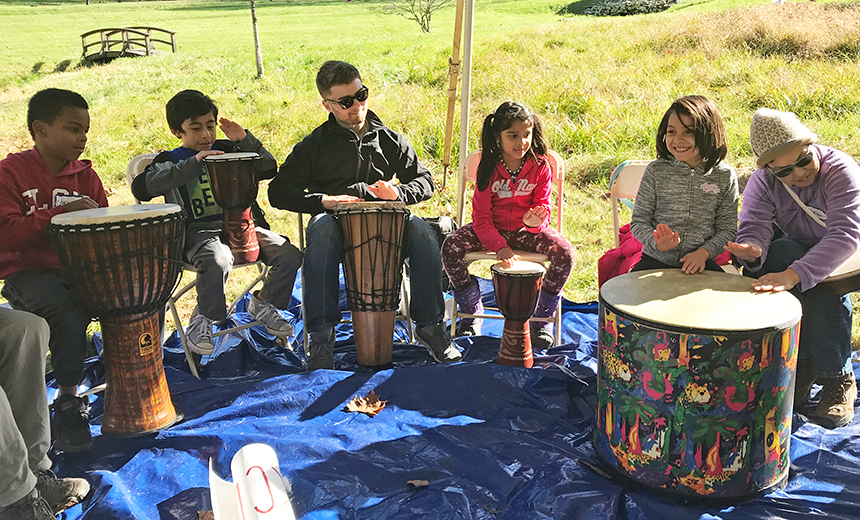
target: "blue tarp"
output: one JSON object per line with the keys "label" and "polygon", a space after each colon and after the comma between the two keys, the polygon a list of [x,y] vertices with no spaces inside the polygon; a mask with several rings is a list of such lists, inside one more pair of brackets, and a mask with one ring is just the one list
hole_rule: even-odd
{"label": "blue tarp", "polygon": [[[734,505],[694,505],[607,478],[592,447],[596,376],[597,303],[575,304],[564,301],[564,345],[539,354],[537,367],[526,369],[494,365],[502,321],[485,320],[484,336],[457,339],[465,361],[449,365],[434,364],[424,347],[397,342],[394,347],[392,368],[376,371],[356,366],[349,327],[339,327],[335,370],[303,371],[300,313],[296,304],[286,316],[297,324],[296,352],[276,344],[264,330],[250,329],[220,342],[200,381],[190,375],[174,337],[165,345],[165,368],[173,400],[185,415],[185,420],[156,434],[133,438],[102,436],[100,430],[103,401],[99,396],[91,403],[93,450],[79,455],[55,455],[56,470],[61,476],[86,475],[94,488],[85,502],[65,512],[67,519],[196,519],[198,511],[211,509],[207,468],[211,457],[221,478],[229,478],[231,457],[247,443],[267,443],[275,449],[298,517],[304,519],[673,519],[790,519],[811,516],[838,519],[860,519],[860,437],[857,423],[837,430],[827,430],[794,416],[791,444],[791,475],[786,487],[759,498]],[[343,411],[348,400],[374,390],[388,405],[375,417]],[[88,362],[87,381],[94,385],[104,377],[99,359]],[[411,489],[407,481],[428,480],[428,486]],[[491,285],[483,281],[486,302],[492,299]],[[399,341],[406,341],[405,328],[398,328]],[[248,319],[241,311],[236,320]]]}

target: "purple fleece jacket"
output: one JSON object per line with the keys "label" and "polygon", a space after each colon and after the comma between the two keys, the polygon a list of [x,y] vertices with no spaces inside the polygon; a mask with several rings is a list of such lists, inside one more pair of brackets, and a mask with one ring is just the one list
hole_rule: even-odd
{"label": "purple fleece jacket", "polygon": [[[811,247],[803,257],[789,266],[800,276],[800,287],[803,292],[810,289],[829,275],[858,249],[860,242],[860,167],[855,160],[843,152],[822,145],[810,145],[819,160],[821,169],[813,183],[805,187],[790,187],[807,206],[824,212],[826,228],[819,225],[794,201],[781,181],[763,169],[758,169],[752,174],[744,191],[737,236],[737,243],[751,242],[762,247],[761,261],[765,262],[773,235],[772,224],[776,224],[786,236]],[[757,262],[752,268],[762,265]]]}

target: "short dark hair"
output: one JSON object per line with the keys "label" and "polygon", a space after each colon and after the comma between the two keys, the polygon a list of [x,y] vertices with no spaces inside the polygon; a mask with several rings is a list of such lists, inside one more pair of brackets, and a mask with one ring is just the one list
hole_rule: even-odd
{"label": "short dark hair", "polygon": [[43,121],[47,123],[52,123],[60,114],[64,108],[68,107],[81,108],[85,110],[89,109],[87,102],[81,95],[75,92],[67,90],[54,88],[49,88],[40,91],[33,95],[29,102],[27,116],[27,122],[29,131],[32,137],[34,137],[33,123],[37,120]]}
{"label": "short dark hair", "polygon": [[333,86],[352,83],[356,79],[362,80],[358,69],[353,65],[342,61],[328,60],[320,68],[316,77],[316,86],[321,96],[327,96]]}
{"label": "short dark hair", "polygon": [[217,121],[218,115],[218,109],[213,100],[201,92],[196,90],[183,90],[172,97],[166,105],[166,113],[168,124],[171,130],[177,132],[182,132],[182,123],[187,120],[196,118],[211,113]]}
{"label": "short dark hair", "polygon": [[681,115],[690,117],[692,121],[692,127],[686,128],[693,132],[696,146],[704,161],[704,170],[708,171],[725,158],[727,154],[726,134],[722,118],[716,105],[709,99],[700,95],[691,95],[682,97],[674,101],[663,117],[657,132],[656,145],[658,157],[667,160],[671,160],[675,157],[669,152],[665,141],[669,118],[674,113],[680,117]]}

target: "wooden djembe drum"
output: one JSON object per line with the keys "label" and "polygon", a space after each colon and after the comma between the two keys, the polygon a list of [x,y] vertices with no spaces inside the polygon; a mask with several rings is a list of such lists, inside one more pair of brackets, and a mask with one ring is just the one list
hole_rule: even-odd
{"label": "wooden djembe drum", "polygon": [[545,269],[541,264],[525,261],[515,261],[511,267],[507,267],[501,262],[492,266],[493,282],[497,305],[505,320],[499,351],[496,363],[506,365],[526,367],[533,367],[532,348],[528,321],[536,309]]}
{"label": "wooden djembe drum", "polygon": [[223,223],[221,241],[230,247],[237,264],[253,263],[258,259],[260,250],[251,208],[252,203],[256,200],[258,189],[257,173],[261,157],[255,152],[238,152],[206,156],[203,161],[208,173],[215,201],[223,210]]}

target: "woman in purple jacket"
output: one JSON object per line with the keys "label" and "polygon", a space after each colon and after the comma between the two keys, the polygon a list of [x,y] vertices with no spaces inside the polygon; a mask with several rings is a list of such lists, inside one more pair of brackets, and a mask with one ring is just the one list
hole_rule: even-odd
{"label": "woman in purple jacket", "polygon": [[852,422],[857,391],[851,360],[852,305],[848,294],[836,294],[824,284],[818,285],[837,267],[856,252],[860,243],[860,166],[847,154],[816,143],[817,137],[791,113],[762,108],[753,114],[749,139],[759,167],[751,176],[745,189],[736,242],[729,242],[726,247],[744,266],[744,275],[756,278],[752,285],[756,291],[790,291],[799,298],[803,310],[795,392],[795,409],[802,409],[808,402],[813,383],[817,382],[823,386],[820,400],[813,413],[812,418],[828,427],[840,427]]}

